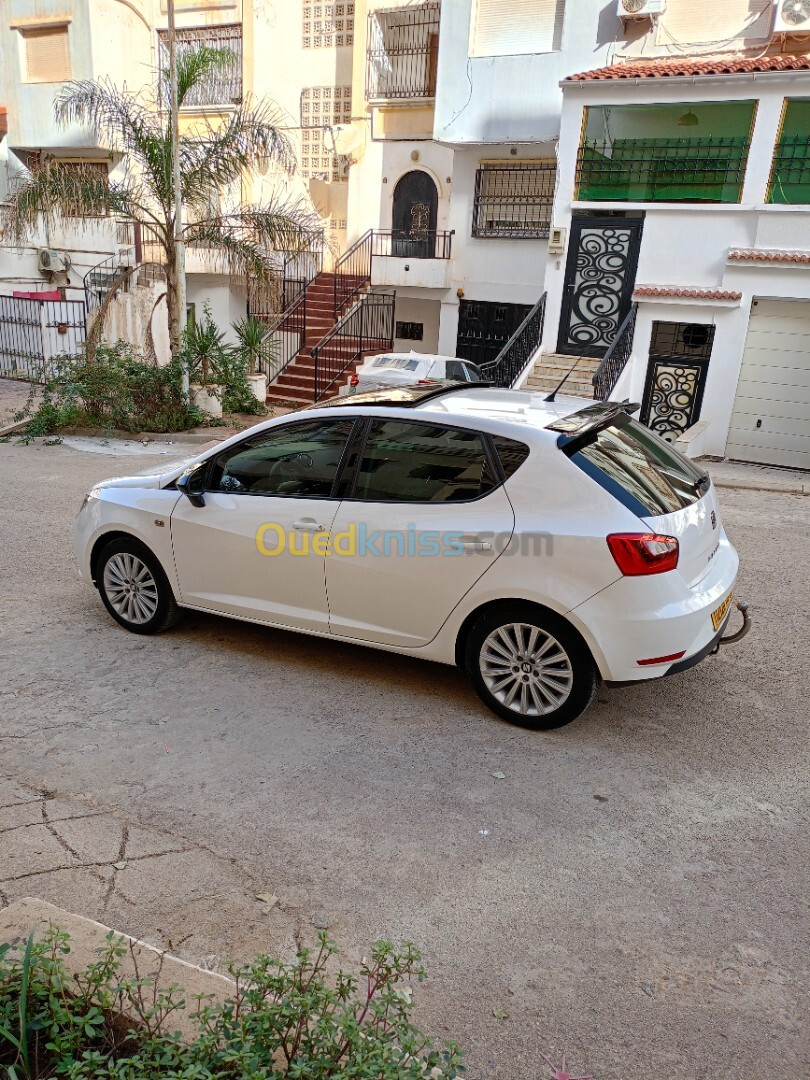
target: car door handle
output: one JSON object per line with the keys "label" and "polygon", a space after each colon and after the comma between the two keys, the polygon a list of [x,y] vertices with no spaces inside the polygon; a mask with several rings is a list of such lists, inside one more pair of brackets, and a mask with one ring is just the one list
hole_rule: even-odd
{"label": "car door handle", "polygon": [[466,551],[482,551],[491,550],[491,544],[483,541],[471,541],[467,542],[463,542],[463,549]]}
{"label": "car door handle", "polygon": [[318,533],[325,531],[325,525],[321,523],[317,523],[314,519],[306,518],[293,523],[293,529],[297,531]]}

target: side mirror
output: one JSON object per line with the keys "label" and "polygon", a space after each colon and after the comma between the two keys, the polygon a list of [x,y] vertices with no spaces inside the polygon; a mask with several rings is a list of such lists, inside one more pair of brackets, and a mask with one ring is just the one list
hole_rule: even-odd
{"label": "side mirror", "polygon": [[194,507],[205,507],[204,486],[205,469],[200,464],[177,478],[176,486],[189,500]]}

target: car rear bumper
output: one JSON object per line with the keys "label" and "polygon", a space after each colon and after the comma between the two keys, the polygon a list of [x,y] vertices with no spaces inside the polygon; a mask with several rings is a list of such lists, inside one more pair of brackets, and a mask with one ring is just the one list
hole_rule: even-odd
{"label": "car rear bumper", "polygon": [[639,682],[676,673],[698,663],[716,647],[727,626],[729,615],[725,616],[720,627],[713,626],[712,615],[733,594],[739,562],[736,551],[723,535],[709,573],[694,587],[690,588],[677,571],[644,577],[623,577],[569,613],[579,623],[586,640],[591,640],[603,680],[609,683]]}

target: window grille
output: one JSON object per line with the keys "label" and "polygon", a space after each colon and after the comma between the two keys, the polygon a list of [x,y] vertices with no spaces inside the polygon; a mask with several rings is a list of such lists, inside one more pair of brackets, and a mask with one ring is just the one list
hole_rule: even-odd
{"label": "window grille", "polygon": [[[205,79],[184,97],[183,107],[239,104],[242,100],[243,89],[242,76],[242,24],[237,24],[224,25],[176,30],[175,36],[177,56],[194,51],[203,46],[213,49],[226,50],[232,55],[227,64],[217,67],[207,75]],[[159,30],[159,59],[161,78],[169,70],[168,30]]]}
{"label": "window grille", "polygon": [[472,235],[477,237],[541,238],[549,236],[557,165],[553,162],[531,163],[520,162],[481,164],[477,171],[473,210]]}
{"label": "window grille", "polygon": [[421,5],[371,13],[368,18],[368,36],[366,72],[366,95],[369,100],[381,99],[424,98],[435,96],[437,71],[440,16],[439,2],[429,2]]}

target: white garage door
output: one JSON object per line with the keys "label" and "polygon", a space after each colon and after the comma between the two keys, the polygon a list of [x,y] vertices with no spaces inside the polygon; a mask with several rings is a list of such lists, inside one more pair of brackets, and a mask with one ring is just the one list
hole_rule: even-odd
{"label": "white garage door", "polygon": [[751,315],[726,451],[727,457],[745,461],[810,469],[810,301],[754,300]]}

